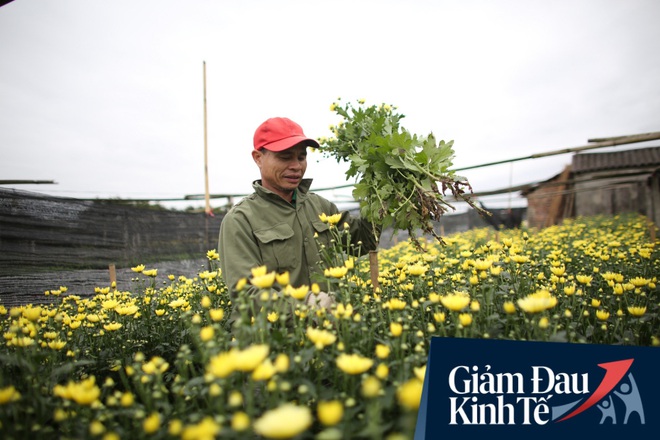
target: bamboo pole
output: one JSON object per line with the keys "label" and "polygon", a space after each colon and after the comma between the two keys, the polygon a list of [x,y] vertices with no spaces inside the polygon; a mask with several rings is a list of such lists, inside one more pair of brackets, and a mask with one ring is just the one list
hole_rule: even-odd
{"label": "bamboo pole", "polygon": [[208,152],[207,129],[207,110],[206,87],[206,64],[204,60],[203,65],[203,87],[204,121],[204,167],[205,189],[205,212],[208,216],[211,213],[210,202],[209,186],[208,177]]}
{"label": "bamboo pole", "polygon": [[0,180],[0,185],[6,185],[27,184],[55,184],[55,181],[51,180]]}
{"label": "bamboo pole", "polygon": [[524,160],[533,159],[569,153],[614,146],[633,143],[643,142],[660,139],[660,132],[652,132],[643,134],[605,138],[592,139],[588,140],[594,144],[575,147],[534,154],[527,156],[493,162],[477,165],[459,168],[455,168],[454,171],[460,171],[489,166]]}

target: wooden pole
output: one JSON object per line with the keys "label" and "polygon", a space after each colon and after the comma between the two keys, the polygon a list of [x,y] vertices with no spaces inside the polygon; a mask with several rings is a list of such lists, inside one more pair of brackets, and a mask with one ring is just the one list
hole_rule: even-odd
{"label": "wooden pole", "polygon": [[209,186],[208,177],[208,153],[207,130],[207,111],[206,88],[206,64],[204,60],[203,65],[203,91],[204,95],[203,99],[204,109],[204,166],[205,188],[205,212],[208,216],[211,213],[210,202]]}
{"label": "wooden pole", "polygon": [[378,251],[369,251],[370,267],[370,273],[372,285],[374,291],[380,287],[378,279],[379,274],[378,261]]}
{"label": "wooden pole", "polygon": [[109,266],[109,270],[110,282],[111,286],[115,286],[113,288],[114,291],[116,288],[116,269],[115,264],[110,264]]}
{"label": "wooden pole", "polygon": [[656,241],[656,226],[652,219],[648,218],[647,217],[647,222],[650,238],[651,243],[655,243]]}
{"label": "wooden pole", "polygon": [[569,180],[571,169],[570,165],[566,166],[558,178],[559,187],[557,192],[552,197],[550,201],[550,206],[545,221],[544,226],[547,227],[553,225],[559,224],[563,214],[561,210],[563,200],[563,192],[567,186],[566,184]]}

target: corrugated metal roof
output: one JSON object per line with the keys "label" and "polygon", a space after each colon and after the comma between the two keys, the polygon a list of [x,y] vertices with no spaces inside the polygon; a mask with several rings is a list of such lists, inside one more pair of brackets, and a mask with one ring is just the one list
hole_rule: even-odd
{"label": "corrugated metal roof", "polygon": [[643,168],[660,166],[660,147],[649,147],[615,152],[599,153],[587,153],[575,154],[572,159],[572,169],[573,173],[581,173],[595,171],[620,169],[631,168]]}

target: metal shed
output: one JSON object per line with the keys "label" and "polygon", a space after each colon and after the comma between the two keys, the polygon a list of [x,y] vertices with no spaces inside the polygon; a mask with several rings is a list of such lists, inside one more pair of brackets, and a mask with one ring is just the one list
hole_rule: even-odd
{"label": "metal shed", "polygon": [[542,227],[557,223],[566,217],[587,216],[602,214],[613,215],[628,212],[635,212],[645,215],[657,225],[660,221],[660,146],[656,146],[612,152],[580,153],[573,155],[571,165],[566,167],[561,173],[521,193],[528,201],[527,219],[531,227]]}

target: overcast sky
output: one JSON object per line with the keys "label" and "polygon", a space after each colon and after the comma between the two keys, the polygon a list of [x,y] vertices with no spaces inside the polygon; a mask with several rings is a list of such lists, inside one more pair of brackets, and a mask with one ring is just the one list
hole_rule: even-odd
{"label": "overcast sky", "polygon": [[[203,65],[206,61],[209,179],[210,193],[247,194],[259,173],[250,156],[254,129],[268,117],[286,116],[300,123],[309,137],[330,136],[329,126],[339,121],[329,108],[333,101],[366,99],[368,104],[392,103],[406,116],[402,125],[418,135],[433,132],[439,139],[454,140],[456,168],[585,145],[588,139],[660,131],[660,0],[276,0],[111,0],[13,0],[0,8],[0,179],[55,180],[57,185],[17,185],[13,188],[68,197],[175,198],[204,193],[204,142]],[[570,154],[463,171],[476,192],[549,179],[570,162]],[[317,153],[310,154],[307,176],[314,178],[313,189],[346,185],[345,168]],[[332,200],[344,200],[346,191],[321,193]],[[493,204],[513,203],[508,195],[493,199]],[[212,200],[212,206],[221,206],[226,200]],[[191,202],[169,204],[183,208]]]}

